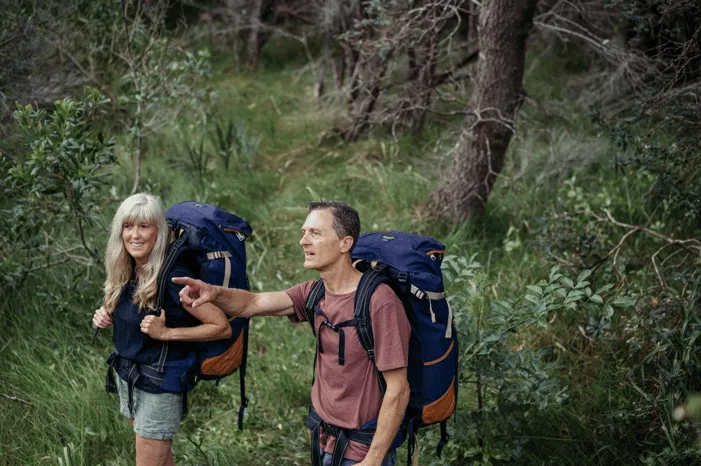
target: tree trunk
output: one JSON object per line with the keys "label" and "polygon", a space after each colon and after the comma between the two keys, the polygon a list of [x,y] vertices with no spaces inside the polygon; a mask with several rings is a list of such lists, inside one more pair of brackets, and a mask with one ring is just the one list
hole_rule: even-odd
{"label": "tree trunk", "polygon": [[421,208],[424,214],[442,218],[452,223],[456,223],[468,217],[483,214],[493,183],[503,167],[505,153],[515,130],[515,119],[523,99],[522,83],[527,39],[531,27],[537,0],[483,0],[479,17],[479,40],[480,56],[477,67],[476,85],[468,104],[469,109],[449,169],[444,172],[439,186]]}
{"label": "tree trunk", "polygon": [[143,145],[143,137],[144,139],[142,121],[143,105],[142,100],[138,100],[137,103],[136,128],[136,140],[135,163],[135,171],[133,188],[131,193],[134,194],[138,192],[140,187],[140,182],[141,164]]}
{"label": "tree trunk", "polygon": [[262,26],[263,0],[253,0],[251,3],[251,12],[249,18],[249,28],[250,26],[247,42],[247,63],[249,67],[254,68],[256,67],[259,61],[262,47],[261,41],[262,35]]}

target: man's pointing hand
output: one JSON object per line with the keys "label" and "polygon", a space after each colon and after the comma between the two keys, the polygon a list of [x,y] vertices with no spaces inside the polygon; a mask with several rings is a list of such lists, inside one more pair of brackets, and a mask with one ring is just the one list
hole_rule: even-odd
{"label": "man's pointing hand", "polygon": [[210,302],[214,302],[220,291],[218,287],[190,277],[175,277],[171,280],[177,284],[187,285],[180,291],[179,295],[181,303],[190,307],[195,308],[203,304]]}

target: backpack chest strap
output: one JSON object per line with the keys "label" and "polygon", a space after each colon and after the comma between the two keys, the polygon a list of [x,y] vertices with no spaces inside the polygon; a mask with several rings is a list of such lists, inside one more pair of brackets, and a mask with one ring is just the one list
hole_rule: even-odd
{"label": "backpack chest strap", "polygon": [[338,361],[339,365],[343,366],[345,362],[345,337],[344,328],[347,327],[356,326],[357,324],[355,319],[348,320],[337,324],[332,324],[323,312],[317,307],[314,313],[321,315],[324,319],[319,325],[316,333],[317,337],[317,348],[320,354],[324,352],[321,336],[321,332],[323,328],[329,328],[339,334],[339,344]]}

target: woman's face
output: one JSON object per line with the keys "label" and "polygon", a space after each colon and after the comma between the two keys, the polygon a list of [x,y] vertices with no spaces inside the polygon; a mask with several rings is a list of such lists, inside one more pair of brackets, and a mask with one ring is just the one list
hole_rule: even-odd
{"label": "woman's face", "polygon": [[122,238],[124,247],[131,257],[135,260],[136,264],[140,266],[146,264],[155,245],[158,232],[158,227],[144,219],[138,222],[124,222],[122,230]]}

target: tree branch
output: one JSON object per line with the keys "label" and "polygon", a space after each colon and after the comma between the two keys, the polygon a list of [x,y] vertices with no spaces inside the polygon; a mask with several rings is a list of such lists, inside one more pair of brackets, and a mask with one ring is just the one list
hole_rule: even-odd
{"label": "tree branch", "polygon": [[29,406],[33,406],[33,404],[17,397],[7,395],[3,393],[0,393],[0,397],[1,396],[11,401],[12,401],[24,404]]}

